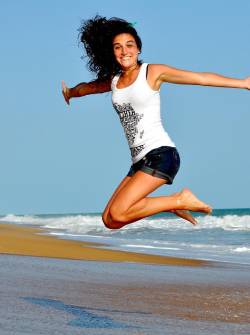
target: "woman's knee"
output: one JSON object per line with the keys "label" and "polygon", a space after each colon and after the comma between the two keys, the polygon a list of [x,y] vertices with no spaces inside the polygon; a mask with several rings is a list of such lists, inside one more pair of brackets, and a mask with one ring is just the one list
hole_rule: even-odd
{"label": "woman's knee", "polygon": [[102,220],[106,228],[111,229],[119,229],[125,225],[112,219],[111,214],[110,216],[110,212],[104,212],[102,215]]}
{"label": "woman's knee", "polygon": [[125,224],[127,223],[127,219],[126,216],[125,216],[123,211],[121,211],[120,207],[118,207],[114,205],[110,207],[109,214],[110,217],[113,222],[119,222],[121,224]]}

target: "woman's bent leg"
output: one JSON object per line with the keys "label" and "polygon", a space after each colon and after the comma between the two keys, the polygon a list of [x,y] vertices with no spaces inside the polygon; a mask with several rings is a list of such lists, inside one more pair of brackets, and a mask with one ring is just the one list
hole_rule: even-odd
{"label": "woman's bent leg", "polygon": [[[119,229],[125,225],[124,223],[116,222],[112,220],[109,212],[110,211],[110,207],[118,193],[128,182],[131,178],[131,177],[126,176],[121,182],[116,189],[112,195],[106,206],[106,207],[102,215],[102,219],[104,223],[107,228],[118,229]],[[192,223],[192,224],[196,224],[197,222],[196,221],[188,211],[180,210],[170,211],[177,216],[182,218]]]}
{"label": "woman's bent leg", "polygon": [[[191,191],[184,189],[183,191],[173,195],[156,197],[146,197],[146,196],[165,183],[165,180],[152,176],[141,171],[138,171],[135,175],[128,180],[122,188],[117,193],[109,207],[109,216],[110,220],[124,226],[125,225],[154,214],[165,211],[180,210],[187,210],[207,213],[211,213],[211,207],[206,204],[193,195]],[[107,227],[112,228],[108,223]]]}
{"label": "woman's bent leg", "polygon": [[[112,204],[115,198],[119,192],[128,182],[131,178],[131,177],[126,176],[121,182],[118,186],[113,193],[106,206],[103,212],[102,217],[103,222],[106,227],[111,228],[111,220],[109,210],[110,212],[110,207]],[[124,224],[112,222],[113,229],[118,229],[124,226]]]}

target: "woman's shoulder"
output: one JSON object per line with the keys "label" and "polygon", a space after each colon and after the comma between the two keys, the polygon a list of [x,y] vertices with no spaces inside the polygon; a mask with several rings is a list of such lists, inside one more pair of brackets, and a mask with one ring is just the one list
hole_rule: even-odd
{"label": "woman's shoulder", "polygon": [[165,69],[167,67],[169,67],[165,64],[149,63],[147,63],[148,69],[149,67],[151,71],[161,71]]}
{"label": "woman's shoulder", "polygon": [[157,78],[164,70],[165,69],[165,65],[164,64],[148,63],[147,66],[147,71],[149,75],[153,78]]}
{"label": "woman's shoulder", "polygon": [[160,88],[159,77],[160,79],[161,74],[165,72],[166,66],[167,65],[162,64],[148,63],[147,66],[147,79],[148,83],[153,90],[159,90]]}
{"label": "woman's shoulder", "polygon": [[165,64],[159,64],[151,63],[149,64],[148,65],[148,72],[153,78],[157,78],[161,75],[165,73],[166,73],[172,69],[174,69],[170,66]]}

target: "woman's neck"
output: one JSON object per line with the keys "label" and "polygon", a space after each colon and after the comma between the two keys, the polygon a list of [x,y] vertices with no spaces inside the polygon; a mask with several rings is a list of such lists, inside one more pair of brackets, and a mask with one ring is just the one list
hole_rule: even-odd
{"label": "woman's neck", "polygon": [[133,65],[129,68],[124,70],[122,68],[122,75],[125,76],[129,76],[133,71],[138,69],[139,68],[139,64],[137,63]]}

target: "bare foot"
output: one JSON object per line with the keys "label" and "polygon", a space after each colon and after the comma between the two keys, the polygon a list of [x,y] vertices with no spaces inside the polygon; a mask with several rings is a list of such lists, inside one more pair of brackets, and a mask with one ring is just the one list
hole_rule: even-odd
{"label": "bare foot", "polygon": [[[194,225],[196,225],[198,223],[194,217],[193,217],[189,211],[185,210],[173,210],[169,211],[171,212],[177,216],[178,216],[190,222]],[[174,193],[173,195],[180,195],[180,192],[176,192],[178,193]]]}
{"label": "bare foot", "polygon": [[193,217],[189,211],[183,210],[172,210],[171,212],[176,215],[190,222],[194,225],[196,225],[198,223],[194,217]]}
{"label": "bare foot", "polygon": [[179,193],[177,202],[180,207],[180,209],[188,210],[198,212],[202,212],[207,214],[211,214],[212,210],[212,208],[208,205],[203,202],[196,197],[189,189],[185,188]]}

